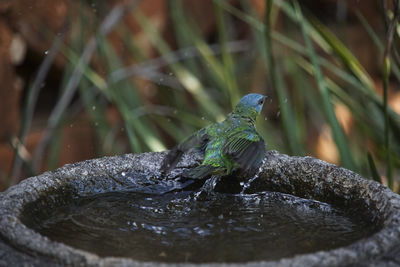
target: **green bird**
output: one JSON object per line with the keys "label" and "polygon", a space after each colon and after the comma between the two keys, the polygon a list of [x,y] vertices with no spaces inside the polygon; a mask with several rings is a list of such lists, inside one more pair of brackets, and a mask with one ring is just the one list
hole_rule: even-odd
{"label": "green bird", "polygon": [[260,167],[266,151],[266,146],[264,141],[260,134],[256,131],[255,126],[256,118],[260,113],[266,98],[267,97],[259,94],[251,93],[241,98],[237,105],[224,121],[212,124],[201,129],[193,134],[178,145],[171,149],[164,159],[161,169],[164,174],[169,172],[174,168],[185,152],[193,149],[202,153],[204,157],[201,165],[188,170],[182,174],[183,177],[193,179],[205,179],[211,175],[219,177],[233,174],[244,175],[253,173]]}

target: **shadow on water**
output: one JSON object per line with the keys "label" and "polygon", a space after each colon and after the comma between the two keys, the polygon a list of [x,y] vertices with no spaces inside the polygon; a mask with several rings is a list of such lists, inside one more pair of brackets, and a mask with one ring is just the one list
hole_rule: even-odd
{"label": "shadow on water", "polygon": [[[255,194],[234,194],[216,193],[201,202],[196,199],[193,191],[178,191],[189,184],[181,185],[175,181],[155,183],[139,177],[143,181],[138,188],[130,187],[130,191],[109,192],[77,197],[69,202],[57,206],[45,216],[37,216],[35,221],[25,222],[41,234],[53,240],[103,256],[129,257],[141,261],[184,262],[242,262],[278,259],[321,250],[327,250],[348,245],[374,231],[368,224],[360,219],[354,211],[339,209],[324,203],[275,192],[262,192]],[[115,179],[125,178],[130,175],[123,174]]]}

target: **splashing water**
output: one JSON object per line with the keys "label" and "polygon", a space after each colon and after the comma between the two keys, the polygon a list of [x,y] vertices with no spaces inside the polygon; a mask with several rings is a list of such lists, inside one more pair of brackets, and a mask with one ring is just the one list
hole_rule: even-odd
{"label": "splashing water", "polygon": [[266,160],[266,158],[264,158],[257,172],[254,176],[245,182],[241,182],[240,185],[242,186],[242,190],[241,190],[240,194],[244,194],[246,190],[250,187],[251,183],[256,180],[259,176],[260,172],[262,171],[262,167],[261,166],[263,166]]}

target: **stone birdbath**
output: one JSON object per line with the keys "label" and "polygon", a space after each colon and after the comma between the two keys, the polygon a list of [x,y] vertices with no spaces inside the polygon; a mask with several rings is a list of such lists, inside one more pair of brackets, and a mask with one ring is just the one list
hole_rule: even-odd
{"label": "stone birdbath", "polygon": [[227,192],[215,194],[212,199],[199,201],[192,197],[199,185],[178,178],[181,172],[200,163],[195,154],[187,154],[168,177],[163,177],[158,170],[166,152],[137,154],[101,158],[75,163],[25,180],[0,194],[0,266],[19,266],[23,265],[44,266],[141,266],[145,265],[180,266],[400,266],[400,197],[387,188],[375,182],[364,178],[353,172],[311,157],[292,157],[273,151],[269,151],[256,179],[242,185],[244,189],[240,194]]}

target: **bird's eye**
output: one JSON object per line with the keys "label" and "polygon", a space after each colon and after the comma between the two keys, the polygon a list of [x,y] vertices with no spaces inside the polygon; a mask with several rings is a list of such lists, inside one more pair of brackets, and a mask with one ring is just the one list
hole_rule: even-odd
{"label": "bird's eye", "polygon": [[260,105],[264,103],[264,98],[263,98],[259,100],[258,104]]}

